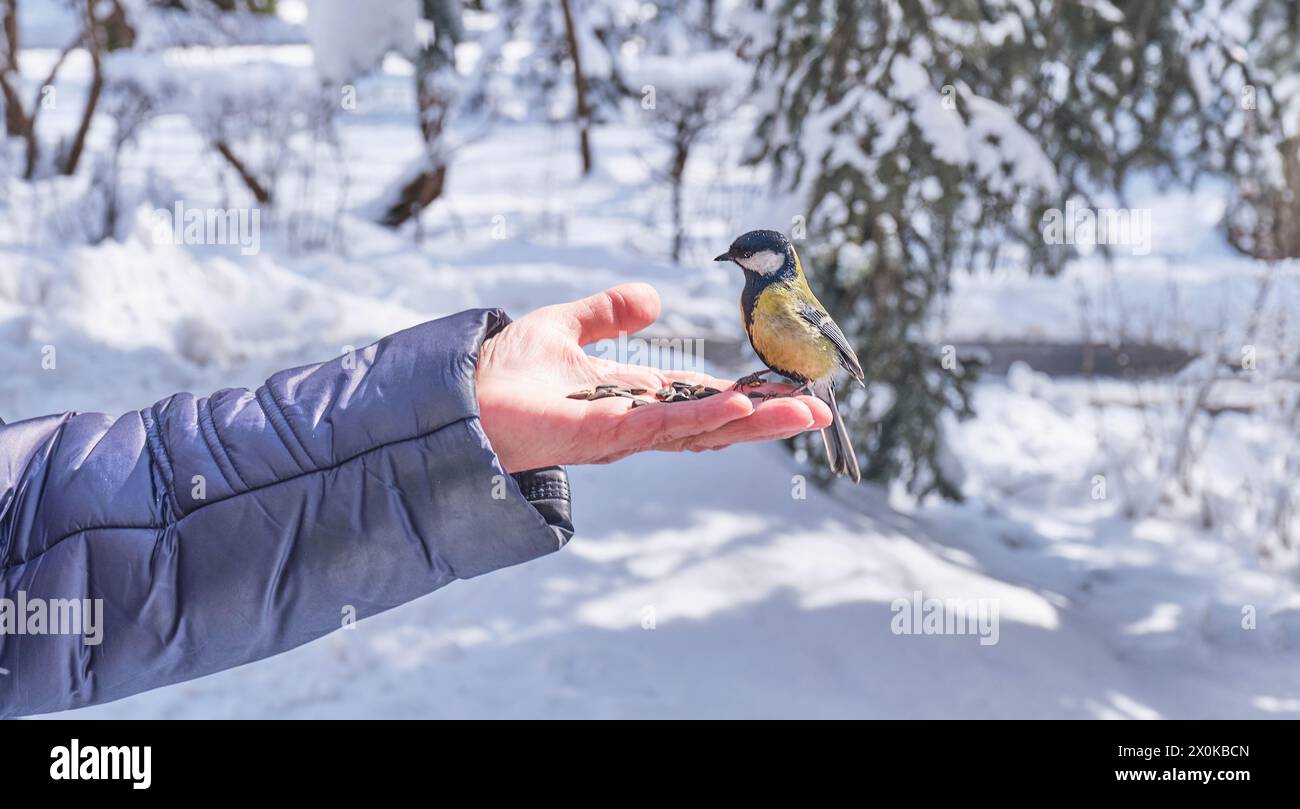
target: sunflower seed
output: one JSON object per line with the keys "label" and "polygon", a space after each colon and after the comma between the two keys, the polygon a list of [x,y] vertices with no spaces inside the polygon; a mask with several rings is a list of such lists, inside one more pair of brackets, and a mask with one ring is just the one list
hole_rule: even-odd
{"label": "sunflower seed", "polygon": [[[637,398],[650,392],[647,388],[635,387],[624,387],[609,383],[597,385],[592,389],[585,389],[566,395],[571,399],[591,401],[615,397],[627,398],[632,401],[631,408],[652,404],[656,401],[667,403],[694,401],[718,394],[722,390],[704,385],[675,381],[653,392],[654,401]],[[763,398],[763,394],[751,393],[752,398]]]}

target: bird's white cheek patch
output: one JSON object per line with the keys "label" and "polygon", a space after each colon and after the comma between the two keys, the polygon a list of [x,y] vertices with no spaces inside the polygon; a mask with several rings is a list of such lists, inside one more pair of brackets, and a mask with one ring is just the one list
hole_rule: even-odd
{"label": "bird's white cheek patch", "polygon": [[770,274],[781,268],[785,262],[785,257],[781,254],[767,250],[755,253],[747,259],[742,259],[738,262],[747,270],[762,275]]}

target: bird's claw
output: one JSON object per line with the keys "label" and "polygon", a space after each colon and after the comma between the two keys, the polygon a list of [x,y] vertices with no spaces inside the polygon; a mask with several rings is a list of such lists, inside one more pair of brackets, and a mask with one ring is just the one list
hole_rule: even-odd
{"label": "bird's claw", "polygon": [[749,388],[757,387],[766,383],[765,375],[769,372],[765,370],[755,372],[747,375],[737,380],[731,389],[735,391],[743,392]]}
{"label": "bird's claw", "polygon": [[768,392],[750,391],[747,395],[752,399],[756,401],[766,401],[778,398],[794,398],[807,392],[801,389],[796,389],[786,392]]}

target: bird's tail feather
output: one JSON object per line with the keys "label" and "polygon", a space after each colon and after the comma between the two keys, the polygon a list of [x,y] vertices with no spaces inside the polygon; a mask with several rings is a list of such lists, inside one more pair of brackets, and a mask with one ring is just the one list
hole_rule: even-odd
{"label": "bird's tail feather", "polygon": [[828,380],[813,384],[812,393],[827,404],[832,414],[832,424],[821,431],[830,467],[837,475],[847,475],[857,484],[861,478],[858,462],[845,425],[838,409],[832,382]]}

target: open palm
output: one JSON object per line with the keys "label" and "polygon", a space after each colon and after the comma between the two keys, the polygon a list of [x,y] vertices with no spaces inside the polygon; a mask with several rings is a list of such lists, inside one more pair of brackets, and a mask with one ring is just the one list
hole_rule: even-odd
{"label": "open palm", "polygon": [[[756,404],[745,394],[728,390],[733,383],[704,375],[623,364],[585,354],[581,346],[639,331],[655,321],[659,313],[659,297],[647,284],[626,284],[575,302],[541,308],[517,320],[484,343],[478,365],[478,395],[482,425],[505,470],[513,472],[561,464],[607,463],[644,450],[695,451],[718,449],[739,442],[780,439],[829,425],[831,418],[827,405],[809,396],[773,399]],[[714,386],[724,392],[698,401],[662,403],[631,409],[629,400],[615,397],[591,401],[567,399],[567,394],[602,383],[656,390],[675,381]],[[788,386],[766,385],[764,392],[788,391]]]}

